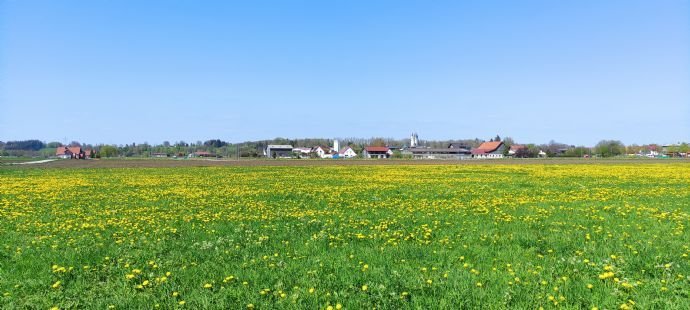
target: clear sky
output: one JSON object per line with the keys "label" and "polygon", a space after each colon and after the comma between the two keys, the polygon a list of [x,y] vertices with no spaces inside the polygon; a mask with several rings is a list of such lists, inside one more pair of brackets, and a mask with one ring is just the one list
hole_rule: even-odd
{"label": "clear sky", "polygon": [[0,137],[2,141],[35,138],[45,141],[79,141],[89,143],[152,143],[205,140],[215,138],[232,142],[279,137],[405,137],[415,130],[422,139],[492,138],[497,134],[513,137],[517,142],[545,143],[551,140],[572,144],[592,145],[602,139],[618,139],[628,144],[690,142],[690,2],[681,0],[615,1],[314,1],[66,1],[0,0]]}

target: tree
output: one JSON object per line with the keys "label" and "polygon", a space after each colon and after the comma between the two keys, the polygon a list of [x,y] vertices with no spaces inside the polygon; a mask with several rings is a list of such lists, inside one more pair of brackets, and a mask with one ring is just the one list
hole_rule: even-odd
{"label": "tree", "polygon": [[621,155],[625,152],[625,145],[621,141],[615,140],[601,140],[595,147],[595,153],[603,157],[609,157]]}
{"label": "tree", "polygon": [[118,151],[116,147],[109,145],[105,145],[100,147],[99,154],[103,157],[110,158],[108,157],[113,157],[117,156],[117,153]]}
{"label": "tree", "polygon": [[[504,156],[508,156],[509,154],[510,148],[515,144],[513,139],[511,137],[507,137],[503,139],[504,146],[505,145],[503,154]],[[498,138],[500,138],[499,136]]]}
{"label": "tree", "polygon": [[370,146],[386,146],[385,140],[382,138],[375,138],[370,142]]}
{"label": "tree", "polygon": [[7,141],[3,148],[6,150],[18,150],[37,151],[45,147],[44,143],[38,140],[25,140],[23,141]]}
{"label": "tree", "polygon": [[501,140],[500,136],[498,134],[493,140],[493,141],[498,142],[502,141]]}
{"label": "tree", "polygon": [[678,152],[682,153],[680,154],[684,154],[686,155],[681,155],[687,157],[688,155],[688,151],[690,151],[690,146],[685,142],[683,142],[683,144],[682,142],[678,148]]}
{"label": "tree", "polygon": [[222,141],[219,139],[213,139],[204,142],[204,146],[219,148],[227,145],[227,142]]}
{"label": "tree", "polygon": [[63,145],[59,142],[50,142],[46,144],[46,147],[49,148],[57,148]]}

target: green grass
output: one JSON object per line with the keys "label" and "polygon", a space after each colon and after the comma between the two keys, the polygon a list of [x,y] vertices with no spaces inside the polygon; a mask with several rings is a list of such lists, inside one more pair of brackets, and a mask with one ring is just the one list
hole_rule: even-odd
{"label": "green grass", "polygon": [[690,187],[690,165],[679,163],[632,164],[558,165],[502,165],[245,167],[129,168],[101,169],[0,169],[0,308],[156,308],[245,308],[250,304],[257,308],[323,308],[339,305],[346,309],[373,308],[468,308],[598,308],[690,309],[689,223]]}

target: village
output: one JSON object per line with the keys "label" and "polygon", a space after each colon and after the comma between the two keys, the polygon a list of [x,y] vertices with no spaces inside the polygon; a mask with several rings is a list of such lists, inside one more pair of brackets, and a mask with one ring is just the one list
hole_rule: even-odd
{"label": "village", "polygon": [[222,154],[212,147],[214,143],[221,146],[224,142],[217,140],[210,140],[205,143],[187,145],[187,151],[163,151],[167,147],[145,147],[147,151],[138,156],[134,154],[118,152],[115,146],[87,146],[73,145],[56,147],[54,157],[62,159],[88,159],[106,157],[140,157],[186,159],[197,158],[236,158],[249,157],[273,159],[393,159],[452,160],[470,160],[518,158],[578,157],[582,158],[620,156],[644,158],[684,158],[688,156],[687,144],[673,145],[649,145],[641,147],[636,146],[608,145],[609,154],[604,154],[608,146],[586,147],[577,147],[560,144],[555,147],[546,145],[520,144],[515,143],[509,138],[503,142],[498,136],[487,141],[478,141],[473,148],[469,143],[454,142],[444,143],[440,148],[437,142],[430,146],[420,142],[418,133],[412,133],[405,145],[383,145],[382,141],[368,145],[342,145],[338,139],[329,140],[329,145],[320,144],[312,146],[295,146],[288,144],[277,144],[257,145],[255,153],[240,153],[240,146],[236,147],[237,152]]}

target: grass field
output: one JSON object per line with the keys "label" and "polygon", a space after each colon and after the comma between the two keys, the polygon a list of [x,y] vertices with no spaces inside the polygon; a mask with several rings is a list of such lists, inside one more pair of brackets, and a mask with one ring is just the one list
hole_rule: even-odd
{"label": "grass field", "polygon": [[690,163],[662,163],[549,165],[360,165],[221,167],[96,168],[73,169],[0,167],[0,308],[72,309],[237,308],[379,309],[428,308],[623,309],[690,309]]}

